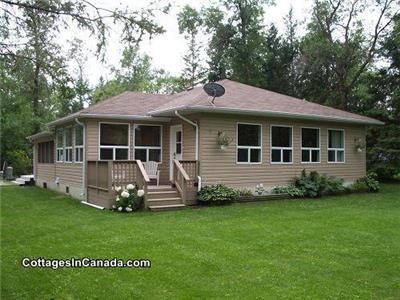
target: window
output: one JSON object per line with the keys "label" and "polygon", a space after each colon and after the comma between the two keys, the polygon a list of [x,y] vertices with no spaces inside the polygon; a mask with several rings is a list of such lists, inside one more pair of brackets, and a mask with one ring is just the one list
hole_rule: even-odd
{"label": "window", "polygon": [[74,129],[75,149],[75,159],[74,157],[75,162],[83,162],[83,150],[84,152],[83,145],[83,127],[79,125],[76,125]]}
{"label": "window", "polygon": [[292,127],[286,126],[271,126],[271,163],[292,163],[292,154],[293,150],[292,145]]}
{"label": "window", "polygon": [[301,151],[301,156],[302,160],[300,160],[304,163],[319,163],[320,161],[320,130],[316,128],[302,128],[301,131],[302,142]]}
{"label": "window", "polygon": [[65,145],[64,143],[65,158],[65,162],[72,162],[73,160],[72,154],[73,152],[73,134],[72,127],[67,127],[69,128],[65,128],[64,133]]}
{"label": "window", "polygon": [[37,147],[38,154],[37,152],[38,158],[38,163],[54,163],[54,142],[52,141],[48,141],[50,142],[46,142],[38,143],[38,149]]}
{"label": "window", "polygon": [[152,161],[161,162],[161,138],[162,140],[161,133],[161,126],[155,125],[135,125],[135,159],[137,159],[145,162],[148,161]]}
{"label": "window", "polygon": [[345,147],[344,134],[344,130],[330,130],[332,129],[328,130],[328,162],[337,163],[343,163],[345,160]]}
{"label": "window", "polygon": [[254,124],[250,124],[238,123],[237,128],[237,163],[249,163],[247,164],[256,163],[261,163],[261,125]]}
{"label": "window", "polygon": [[100,123],[100,160],[127,160],[129,151],[129,124],[112,124]]}
{"label": "window", "polygon": [[63,131],[62,129],[58,129],[56,133],[56,161],[59,162],[63,162],[64,160],[64,147],[63,149],[64,137]]}

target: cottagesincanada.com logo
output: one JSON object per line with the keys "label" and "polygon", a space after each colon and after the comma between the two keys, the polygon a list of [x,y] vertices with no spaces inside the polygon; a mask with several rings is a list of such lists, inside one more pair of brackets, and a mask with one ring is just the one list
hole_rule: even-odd
{"label": "cottagesincanada.com logo", "polygon": [[21,261],[22,267],[27,268],[47,268],[55,270],[62,268],[151,268],[151,261],[148,259],[129,259],[125,260],[117,258],[107,259],[95,259],[87,257],[81,258],[57,259],[50,259],[41,257],[35,258],[24,257]]}

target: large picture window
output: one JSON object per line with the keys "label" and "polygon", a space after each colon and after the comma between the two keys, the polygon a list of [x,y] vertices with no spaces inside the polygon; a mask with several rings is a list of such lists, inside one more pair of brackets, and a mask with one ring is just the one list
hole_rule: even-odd
{"label": "large picture window", "polygon": [[302,128],[301,131],[302,144],[301,151],[302,162],[305,163],[319,163],[320,161],[320,130],[317,128]]}
{"label": "large picture window", "polygon": [[74,137],[75,143],[75,159],[74,157],[75,162],[83,162],[83,138],[83,127],[79,125],[76,125],[74,129],[74,133],[75,133]]}
{"label": "large picture window", "polygon": [[161,162],[161,158],[162,146],[161,142],[162,140],[161,126],[155,125],[135,125],[135,158],[144,162],[150,161]]}
{"label": "large picture window", "polygon": [[329,129],[328,132],[328,162],[335,163],[343,163],[345,160],[345,147],[344,134],[344,130],[337,130]]}
{"label": "large picture window", "polygon": [[271,163],[292,163],[293,150],[292,145],[292,127],[286,126],[271,126]]}
{"label": "large picture window", "polygon": [[58,129],[56,133],[56,161],[59,162],[63,162],[64,160],[64,132],[62,129]]}
{"label": "large picture window", "polygon": [[261,132],[261,125],[256,124],[252,124],[238,123],[237,128],[237,163],[249,163],[247,164],[256,163],[261,163],[261,149],[262,145],[261,140],[262,133]]}
{"label": "large picture window", "polygon": [[73,156],[72,158],[73,152],[73,132],[72,127],[66,127],[64,131],[65,144],[64,148],[65,154],[65,162],[72,162],[73,160]]}
{"label": "large picture window", "polygon": [[53,141],[50,141],[46,142],[38,143],[38,163],[54,163],[54,143]]}
{"label": "large picture window", "polygon": [[100,123],[100,160],[127,160],[129,151],[129,124],[116,124]]}

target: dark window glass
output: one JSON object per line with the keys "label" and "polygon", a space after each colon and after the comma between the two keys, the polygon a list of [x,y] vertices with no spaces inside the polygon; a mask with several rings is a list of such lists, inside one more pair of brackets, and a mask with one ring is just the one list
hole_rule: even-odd
{"label": "dark window glass", "polygon": [[250,149],[250,162],[260,162],[261,160],[261,150],[259,149]]}
{"label": "dark window glass", "polygon": [[261,128],[259,125],[239,124],[238,125],[238,145],[241,146],[261,146],[261,141],[260,136]]}
{"label": "dark window glass", "polygon": [[281,150],[273,149],[272,152],[272,162],[280,162],[281,160]]}
{"label": "dark window glass", "polygon": [[100,159],[103,160],[112,160],[113,158],[113,149],[111,149],[101,148],[100,151]]}
{"label": "dark window glass", "polygon": [[319,130],[317,129],[306,128],[302,128],[302,147],[311,148],[319,148]]}
{"label": "dark window glass", "polygon": [[100,144],[104,146],[128,146],[129,134],[129,125],[119,124],[101,124],[100,135]]}
{"label": "dark window glass", "polygon": [[75,145],[83,145],[83,127],[79,125],[75,126]]}
{"label": "dark window glass", "polygon": [[302,162],[309,162],[309,151],[311,150],[302,150]]}
{"label": "dark window glass", "polygon": [[344,138],[343,131],[335,130],[329,130],[328,135],[329,133],[329,144],[328,148],[344,148]]}
{"label": "dark window glass", "polygon": [[182,132],[181,131],[177,131],[176,134],[176,142],[181,142],[182,138]]}
{"label": "dark window glass", "polygon": [[176,152],[175,150],[176,154],[181,154],[182,152],[182,144],[180,143],[176,143]]}
{"label": "dark window glass", "polygon": [[320,161],[319,157],[320,151],[318,150],[312,150],[311,154],[312,156],[312,162],[318,162]]}
{"label": "dark window glass", "polygon": [[116,153],[116,158],[114,159],[119,160],[127,160],[128,158],[128,149],[119,149],[117,148],[115,149]]}
{"label": "dark window glass", "polygon": [[344,162],[344,151],[337,151],[337,161],[340,162]]}
{"label": "dark window glass", "polygon": [[328,153],[328,161],[330,162],[334,162],[335,160],[335,151],[333,150],[329,150]]}
{"label": "dark window glass", "polygon": [[135,159],[137,160],[141,160],[143,162],[147,161],[146,153],[146,149],[135,149]]}
{"label": "dark window glass", "polygon": [[248,151],[250,150],[246,149],[238,149],[237,156],[237,161],[240,162],[248,162]]}
{"label": "dark window glass", "polygon": [[292,135],[292,128],[290,127],[283,127],[273,126],[272,129],[272,147],[291,147],[291,142],[292,138],[291,133]]}
{"label": "dark window glass", "polygon": [[57,131],[57,148],[62,148],[63,146],[63,131],[64,130],[60,129],[58,130]]}
{"label": "dark window glass", "polygon": [[65,146],[68,147],[72,147],[72,129],[73,128],[69,127],[65,129]]}
{"label": "dark window glass", "polygon": [[292,151],[290,150],[283,150],[283,162],[291,162],[292,160]]}
{"label": "dark window glass", "polygon": [[149,149],[149,161],[153,161],[160,162],[161,160],[161,150],[159,149]]}
{"label": "dark window glass", "polygon": [[161,145],[161,128],[162,127],[158,126],[137,125],[135,128],[135,146],[147,146],[160,147]]}

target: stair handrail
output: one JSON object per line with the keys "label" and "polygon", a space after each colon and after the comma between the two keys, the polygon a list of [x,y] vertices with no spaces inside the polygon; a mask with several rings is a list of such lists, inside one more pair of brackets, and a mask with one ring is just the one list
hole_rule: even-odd
{"label": "stair handrail", "polygon": [[149,177],[145,169],[141,160],[136,160],[136,164],[138,169],[137,176],[139,187],[140,188],[142,188],[144,192],[144,196],[143,196],[145,208],[148,208],[147,197],[148,188],[148,184],[150,181]]}
{"label": "stair handrail", "polygon": [[187,184],[187,183],[190,179],[190,178],[179,161],[180,160],[175,159],[173,160],[174,164],[174,183],[179,192],[180,192],[183,204],[186,204]]}

